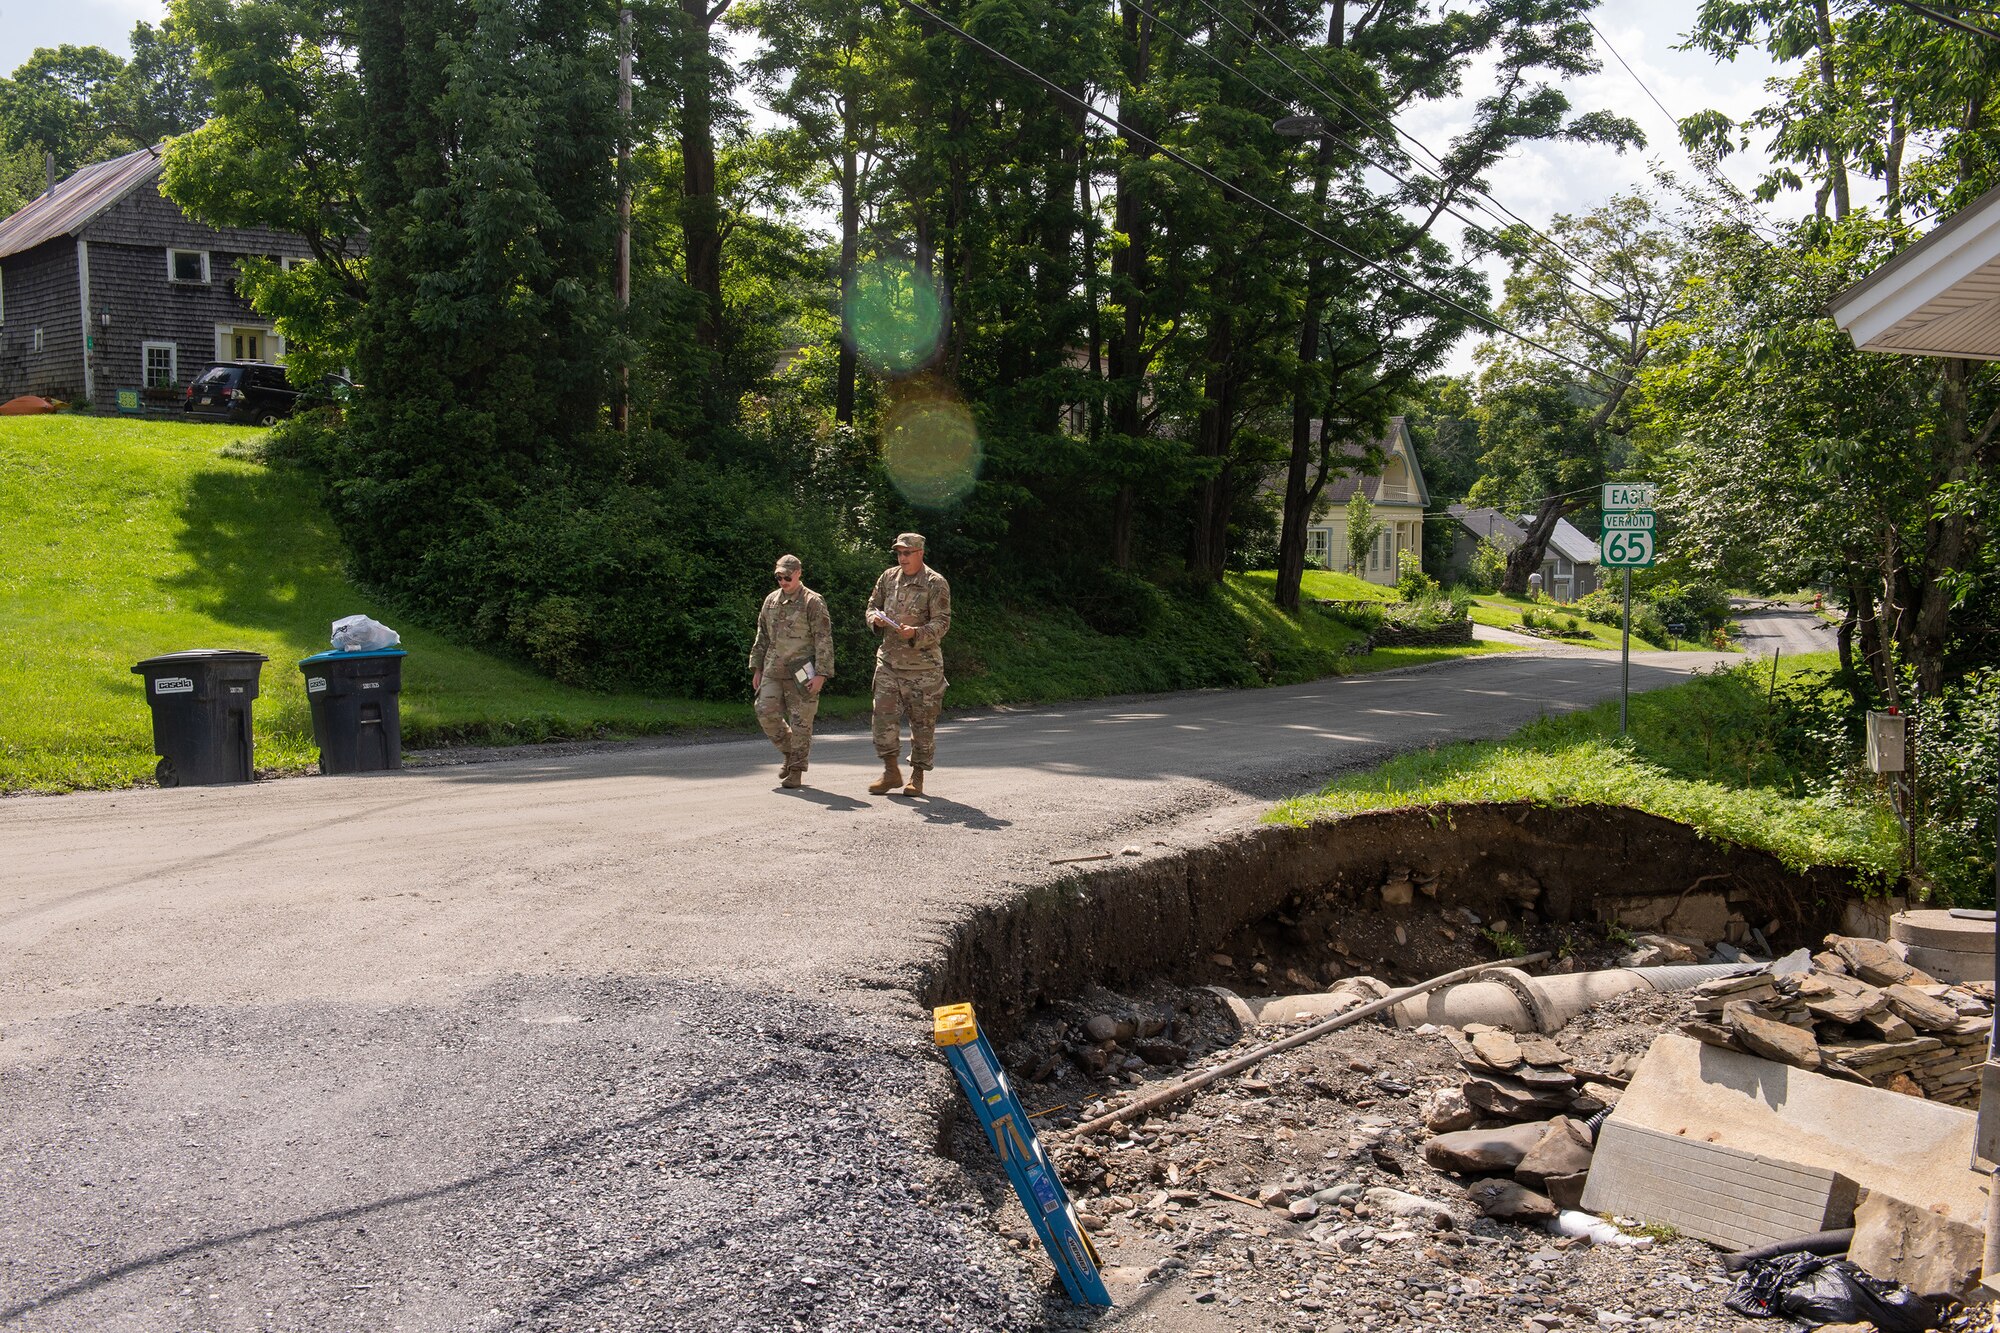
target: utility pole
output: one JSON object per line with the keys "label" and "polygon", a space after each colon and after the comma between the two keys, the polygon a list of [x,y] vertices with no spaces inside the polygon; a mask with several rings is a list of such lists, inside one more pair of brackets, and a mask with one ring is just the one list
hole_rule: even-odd
{"label": "utility pole", "polygon": [[[621,7],[619,14],[619,103],[620,118],[618,162],[619,190],[619,231],[615,273],[615,285],[622,326],[630,305],[632,189],[631,181],[632,37],[633,14],[629,8]],[[613,427],[621,433],[629,431],[630,391],[630,366],[628,350],[620,360],[618,393],[613,411]],[[621,346],[627,345],[627,330],[621,327]]]}

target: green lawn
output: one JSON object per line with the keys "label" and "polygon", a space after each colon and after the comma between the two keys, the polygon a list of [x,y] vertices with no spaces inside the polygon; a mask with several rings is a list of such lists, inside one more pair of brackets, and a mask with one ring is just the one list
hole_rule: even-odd
{"label": "green lawn", "polygon": [[[1476,624],[1520,632],[1522,611],[1532,610],[1566,616],[1574,614],[1584,635],[1550,641],[1572,643],[1581,646],[1618,650],[1622,647],[1623,631],[1621,626],[1607,626],[1596,624],[1568,610],[1561,604],[1513,597],[1496,593],[1476,596],[1470,615]],[[1635,634],[1631,642],[1635,650],[1653,651],[1663,646],[1651,643]],[[1683,648],[1698,647],[1690,641],[1676,646]]]}
{"label": "green lawn", "polygon": [[[61,416],[0,420],[0,578],[0,791],[121,786],[150,775],[154,765],[147,705],[131,664],[150,655],[201,647],[249,649],[269,655],[256,708],[258,766],[297,770],[316,758],[297,661],[328,646],[329,623],[347,614],[368,613],[398,628],[410,653],[402,702],[405,742],[418,747],[456,739],[510,741],[743,724],[748,706],[579,691],[425,631],[363,596],[341,575],[338,543],[305,478],[231,455],[256,429]],[[829,712],[861,712],[866,700],[829,701]]]}
{"label": "green lawn", "polygon": [[[1395,587],[1375,584],[1350,574],[1309,568],[1302,574],[1301,595],[1309,600],[1368,601],[1394,602],[1400,599]],[[1275,589],[1276,571],[1253,571],[1235,577],[1246,586],[1256,588],[1268,599]]]}
{"label": "green lawn", "polygon": [[[1617,702],[1539,721],[1503,741],[1452,744],[1404,755],[1374,770],[1336,780],[1317,794],[1285,802],[1269,816],[1276,822],[1300,823],[1364,810],[1477,802],[1530,802],[1543,805],[1623,804],[1689,824],[1708,836],[1765,849],[1796,870],[1813,865],[1852,866],[1880,885],[1893,881],[1899,870],[1899,830],[1893,814],[1881,804],[1850,804],[1812,794],[1777,755],[1763,732],[1771,668],[1753,662],[1683,684],[1632,696],[1630,738],[1617,738]],[[1831,653],[1783,659],[1784,675],[1834,666]]]}
{"label": "green lawn", "polygon": [[[155,654],[203,647],[249,649],[268,655],[256,717],[258,764],[266,770],[300,771],[316,757],[297,661],[327,647],[331,621],[362,612],[397,627],[409,652],[402,703],[405,744],[503,743],[753,725],[748,701],[715,702],[586,691],[558,685],[529,669],[431,633],[358,591],[342,574],[339,542],[306,476],[255,461],[256,429],[60,415],[0,420],[0,637],[0,792],[118,787],[149,778],[154,765],[148,709],[132,663]],[[1270,604],[1269,575],[1233,576],[1210,596],[1168,599],[1148,630],[1126,637],[1095,632],[1067,608],[990,606],[967,597],[947,645],[954,706],[1030,702],[1203,687],[1278,684],[1477,654],[1490,649],[1386,649],[1359,657],[1347,652],[1361,634],[1315,607],[1287,617]],[[1394,595],[1345,576],[1319,573],[1307,590],[1312,596]],[[865,693],[826,697],[822,717],[865,715]]]}

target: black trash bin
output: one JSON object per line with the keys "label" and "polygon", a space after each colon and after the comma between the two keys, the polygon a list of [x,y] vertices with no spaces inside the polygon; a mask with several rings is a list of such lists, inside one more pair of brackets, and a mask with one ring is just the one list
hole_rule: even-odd
{"label": "black trash bin", "polygon": [[194,650],[145,659],[131,669],[144,678],[147,699],[151,708],[156,753],[161,756],[155,771],[161,787],[223,784],[250,781],[254,779],[252,703],[257,698],[261,665],[268,659],[262,654],[237,650]]}
{"label": "black trash bin", "polygon": [[319,753],[322,774],[350,773],[400,769],[402,765],[399,701],[403,649],[356,652],[328,651],[301,661]]}

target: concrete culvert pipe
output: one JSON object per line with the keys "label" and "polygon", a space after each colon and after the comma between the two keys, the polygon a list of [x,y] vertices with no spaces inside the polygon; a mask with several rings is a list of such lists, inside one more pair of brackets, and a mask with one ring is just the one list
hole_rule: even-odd
{"label": "concrete culvert pipe", "polygon": [[[1473,980],[1407,1000],[1389,1012],[1398,1027],[1414,1027],[1428,1022],[1458,1028],[1477,1022],[1518,1032],[1555,1032],[1589,1007],[1618,995],[1641,989],[1664,993],[1684,991],[1716,978],[1758,971],[1763,964],[1724,963],[1616,969],[1535,977],[1513,968],[1494,968]],[[1389,988],[1371,978],[1356,978],[1335,992],[1244,999],[1220,988],[1214,988],[1243,1026],[1256,1026],[1318,1021],[1389,993]]]}

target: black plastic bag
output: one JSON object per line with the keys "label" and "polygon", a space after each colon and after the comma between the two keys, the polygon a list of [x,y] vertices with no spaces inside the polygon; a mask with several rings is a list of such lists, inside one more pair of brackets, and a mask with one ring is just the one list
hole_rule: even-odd
{"label": "black plastic bag", "polygon": [[1751,1263],[1742,1273],[1724,1305],[1749,1317],[1786,1317],[1814,1324],[1871,1322],[1883,1333],[1923,1333],[1937,1326],[1937,1316],[1928,1303],[1905,1286],[1871,1276],[1847,1260],[1807,1253],[1793,1253]]}

